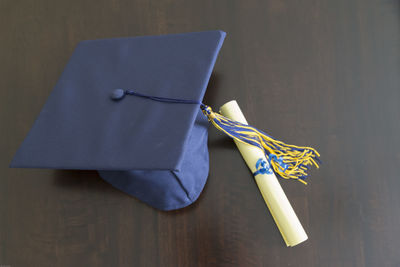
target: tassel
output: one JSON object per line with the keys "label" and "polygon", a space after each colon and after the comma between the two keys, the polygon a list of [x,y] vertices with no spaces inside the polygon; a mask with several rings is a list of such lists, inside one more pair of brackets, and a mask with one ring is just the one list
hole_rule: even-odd
{"label": "tassel", "polygon": [[[218,129],[237,141],[255,146],[261,149],[265,154],[269,162],[276,174],[285,179],[295,179],[305,184],[307,184],[304,180],[307,176],[306,172],[312,164],[318,168],[319,154],[316,150],[310,147],[302,147],[286,144],[251,126],[234,121],[227,118],[218,113],[212,111],[210,107],[198,101],[194,100],[179,99],[163,97],[152,96],[129,90],[115,89],[111,95],[111,99],[115,101],[119,101],[128,95],[145,98],[155,101],[167,103],[192,104],[199,104],[202,111],[207,117],[210,122]],[[259,174],[267,171],[266,162],[260,162],[258,167],[263,167],[259,170]]]}
{"label": "tassel", "polygon": [[231,120],[214,111],[208,106],[201,104],[201,109],[211,123],[218,129],[237,141],[255,146],[263,150],[269,162],[276,174],[285,179],[294,179],[306,184],[307,170],[313,165],[319,168],[319,161],[320,154],[314,149],[310,147],[302,147],[286,144],[251,126]]}

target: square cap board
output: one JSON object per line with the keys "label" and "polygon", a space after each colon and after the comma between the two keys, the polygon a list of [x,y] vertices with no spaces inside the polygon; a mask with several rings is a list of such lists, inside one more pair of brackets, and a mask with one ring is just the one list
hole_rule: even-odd
{"label": "square cap board", "polygon": [[185,104],[163,103],[139,97],[125,98],[121,101],[112,101],[110,97],[116,89],[131,90],[145,94],[168,98],[185,99],[201,102],[219,51],[226,34],[220,30],[179,34],[81,41],[77,46],[71,58],[30,131],[11,162],[11,167],[27,168],[75,169],[98,170],[102,178],[121,190],[138,198],[154,207],[165,210],[181,208],[195,201],[203,188],[208,175],[207,120],[201,111],[198,104]]}

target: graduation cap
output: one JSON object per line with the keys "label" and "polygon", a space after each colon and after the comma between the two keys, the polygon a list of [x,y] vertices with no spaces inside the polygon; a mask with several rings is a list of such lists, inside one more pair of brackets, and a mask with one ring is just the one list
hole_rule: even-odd
{"label": "graduation cap", "polygon": [[[207,145],[208,121],[233,138],[251,140],[254,131],[246,133],[236,131],[244,125],[230,121],[201,103],[216,59],[226,34],[220,30],[192,33],[82,41],[77,46],[70,60],[30,131],[12,161],[11,167],[30,168],[97,170],[102,178],[117,188],[158,209],[167,210],[182,208],[194,202],[201,192],[207,180],[209,169],[209,159]],[[284,166],[277,161],[278,168]],[[263,149],[263,142],[258,145]]]}

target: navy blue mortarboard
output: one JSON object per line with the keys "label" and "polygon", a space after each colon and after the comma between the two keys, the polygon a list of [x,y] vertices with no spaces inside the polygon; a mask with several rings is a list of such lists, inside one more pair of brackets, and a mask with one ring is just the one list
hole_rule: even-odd
{"label": "navy blue mortarboard", "polygon": [[[207,144],[207,117],[203,115],[199,107],[206,89],[216,59],[226,33],[219,31],[201,32],[167,35],[82,41],[77,46],[70,60],[32,128],[13,159],[10,167],[65,169],[83,169],[98,170],[101,177],[117,188],[159,209],[166,210],[182,208],[196,200],[203,188],[208,176],[209,164]],[[142,97],[132,97],[122,100],[130,91],[164,98],[191,100],[181,105],[177,103],[163,103]]]}
{"label": "navy blue mortarboard", "polygon": [[184,207],[194,202],[202,190],[207,179],[209,167],[207,136],[208,120],[218,129],[237,141],[257,147],[263,151],[269,163],[257,161],[255,175],[273,172],[285,179],[293,178],[304,183],[309,165],[317,165],[319,154],[315,149],[286,144],[251,126],[225,117],[203,104],[202,100],[215,62],[225,36],[221,30],[195,33],[86,41],[80,42],[28,135],[14,157],[10,167],[69,169],[86,169],[97,170],[102,178],[117,188],[159,209],[170,210]]}

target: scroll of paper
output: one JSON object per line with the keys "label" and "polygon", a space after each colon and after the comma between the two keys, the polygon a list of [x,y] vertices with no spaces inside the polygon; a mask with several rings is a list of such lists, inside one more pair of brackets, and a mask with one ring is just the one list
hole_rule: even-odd
{"label": "scroll of paper", "polygon": [[[307,235],[304,230],[276,177],[271,168],[263,172],[259,172],[258,169],[264,165],[264,168],[269,168],[265,164],[269,164],[263,151],[257,147],[234,140],[243,158],[253,174],[255,174],[255,180],[264,199],[276,223],[287,246],[294,246],[308,239]],[[246,124],[248,124],[236,101],[233,100],[223,105],[220,109],[220,113],[227,118]]]}

